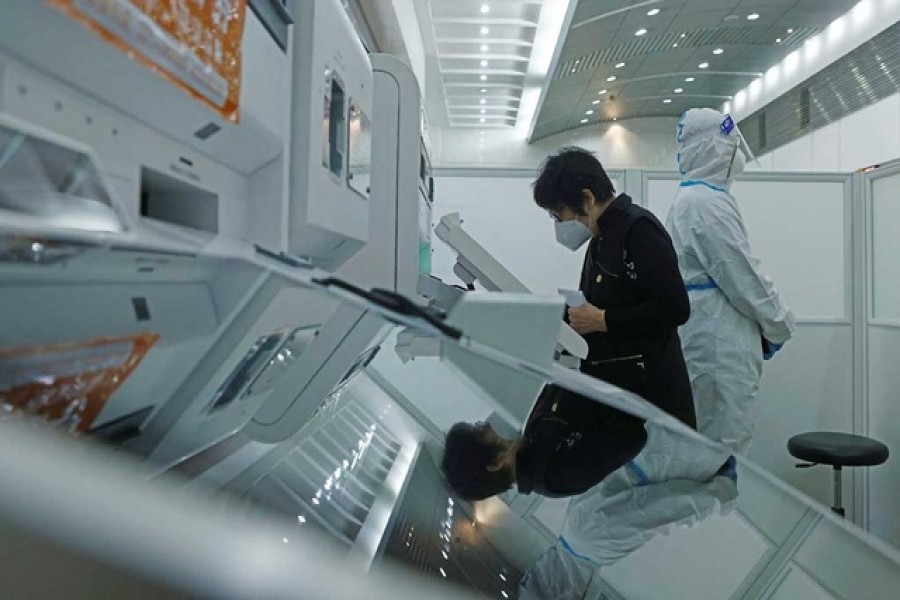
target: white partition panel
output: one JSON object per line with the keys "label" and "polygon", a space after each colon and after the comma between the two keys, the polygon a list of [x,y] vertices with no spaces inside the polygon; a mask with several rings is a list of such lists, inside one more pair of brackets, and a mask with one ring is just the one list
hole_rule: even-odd
{"label": "white partition panel", "polygon": [[[848,320],[849,226],[848,177],[840,175],[810,175],[752,174],[734,184],[732,191],[742,212],[754,253],[760,258],[768,275],[774,279],[791,307],[801,319],[829,320]],[[645,190],[647,206],[664,223],[680,183],[674,174],[648,174]]]}
{"label": "white partition panel", "polygon": [[871,214],[872,229],[871,234],[871,267],[872,317],[879,320],[888,319],[900,322],[900,259],[900,202],[900,174],[878,178],[872,181]]}
{"label": "white partition panel", "polygon": [[[533,202],[531,185],[535,178],[535,172],[498,172],[495,177],[491,172],[477,173],[462,170],[459,174],[449,173],[435,177],[435,200],[433,214],[433,226],[447,213],[460,212],[466,231],[506,267],[532,291],[539,294],[556,294],[558,288],[577,288],[584,251],[572,252],[556,243],[552,219]],[[432,273],[446,282],[460,283],[452,271],[457,256],[442,242],[435,239],[433,247]],[[624,177],[619,174],[609,173],[613,184],[619,191]]]}

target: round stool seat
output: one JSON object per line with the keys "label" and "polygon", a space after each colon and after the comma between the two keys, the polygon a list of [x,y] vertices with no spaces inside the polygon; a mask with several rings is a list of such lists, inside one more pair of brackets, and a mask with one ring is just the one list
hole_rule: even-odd
{"label": "round stool seat", "polygon": [[834,432],[810,432],[793,436],[788,443],[788,449],[791,455],[797,458],[811,463],[824,464],[835,466],[874,466],[884,463],[890,454],[888,448],[880,442],[863,436]]}

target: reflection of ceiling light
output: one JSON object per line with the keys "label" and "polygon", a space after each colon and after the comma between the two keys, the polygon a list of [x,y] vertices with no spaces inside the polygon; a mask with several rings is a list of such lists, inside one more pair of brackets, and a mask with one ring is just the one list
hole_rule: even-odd
{"label": "reflection of ceiling light", "polygon": [[509,598],[509,597],[506,591],[501,590],[501,593],[504,598]]}
{"label": "reflection of ceiling light", "polygon": [[484,26],[480,28],[480,33],[483,35],[487,35],[489,32],[489,28]]}
{"label": "reflection of ceiling light", "polygon": [[490,12],[490,6],[486,4],[482,4],[480,8],[480,12],[483,14],[486,14]]}
{"label": "reflection of ceiling light", "polygon": [[662,102],[667,104],[672,102],[673,101],[669,98],[667,98],[663,100],[664,101]]}
{"label": "reflection of ceiling light", "polygon": [[607,91],[606,89],[601,89],[598,93],[598,95],[602,95],[608,92]]}
{"label": "reflection of ceiling light", "polygon": [[594,110],[588,110],[584,113],[587,115],[591,115],[594,114]]}
{"label": "reflection of ceiling light", "polygon": [[601,102],[598,98],[597,100],[592,101],[592,105],[597,105]]}
{"label": "reflection of ceiling light", "polygon": [[615,64],[615,68],[618,69],[623,67],[626,66],[626,63],[622,62]]}
{"label": "reflection of ceiling light", "polygon": [[584,124],[588,122],[588,119],[586,118],[582,118],[584,119],[581,119],[580,123]]}
{"label": "reflection of ceiling light", "polygon": [[674,93],[679,94],[683,92],[683,89],[681,88],[676,88],[674,91]]}
{"label": "reflection of ceiling light", "polygon": [[487,67],[488,65],[488,61],[486,60],[481,60],[480,62],[480,66],[483,67]]}
{"label": "reflection of ceiling light", "polygon": [[487,76],[485,75],[480,75],[480,81],[485,81],[487,80]]}
{"label": "reflection of ceiling light", "polygon": [[486,105],[486,99],[480,99],[480,104],[484,105],[485,103]]}
{"label": "reflection of ceiling light", "polygon": [[720,55],[725,51],[721,48],[718,48],[713,51],[714,56],[715,55]]}
{"label": "reflection of ceiling light", "polygon": [[638,37],[645,35],[647,32],[647,30],[643,28],[641,28],[635,32],[635,36],[639,36]]}
{"label": "reflection of ceiling light", "polygon": [[747,19],[752,21],[755,20],[759,19],[760,15],[756,13],[752,13],[747,16]]}
{"label": "reflection of ceiling light", "polygon": [[660,13],[660,9],[656,8],[649,10],[647,14],[649,16],[654,16]]}
{"label": "reflection of ceiling light", "polygon": [[611,76],[606,79],[607,82],[612,82],[616,80],[616,76]]}
{"label": "reflection of ceiling light", "polygon": [[700,64],[697,66],[701,69],[705,69],[708,68],[709,64],[705,62]]}
{"label": "reflection of ceiling light", "polygon": [[489,50],[489,46],[485,44],[486,45],[481,45],[480,48],[481,52],[486,52]]}
{"label": "reflection of ceiling light", "polygon": [[688,77],[684,80],[687,82],[691,82],[695,81],[695,78],[693,77]]}

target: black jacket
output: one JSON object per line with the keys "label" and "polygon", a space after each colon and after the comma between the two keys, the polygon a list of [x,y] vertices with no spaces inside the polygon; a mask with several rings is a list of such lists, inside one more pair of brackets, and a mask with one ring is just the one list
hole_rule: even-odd
{"label": "black jacket", "polygon": [[585,336],[589,346],[588,359],[582,363],[582,371],[638,394],[692,427],[697,427],[689,379],[676,328],[686,322],[690,312],[688,295],[678,267],[676,254],[671,239],[663,226],[652,213],[632,203],[631,198],[623,194],[614,199],[598,220],[599,232],[589,243],[583,267],[580,288],[588,302],[606,311],[607,333],[596,333]]}
{"label": "black jacket", "polygon": [[561,497],[581,494],[597,484],[639,453],[646,442],[646,432],[641,420],[554,385],[547,385],[538,399],[526,425],[521,446],[516,456],[516,479],[519,492],[524,494],[535,493],[550,497]]}

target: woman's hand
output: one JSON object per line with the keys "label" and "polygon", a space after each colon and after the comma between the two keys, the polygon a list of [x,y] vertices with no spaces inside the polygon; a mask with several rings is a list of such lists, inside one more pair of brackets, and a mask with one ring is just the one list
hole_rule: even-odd
{"label": "woman's hand", "polygon": [[582,335],[598,332],[607,332],[607,328],[605,318],[605,310],[600,309],[586,302],[582,306],[574,308],[569,308],[568,313],[570,326],[578,333]]}

